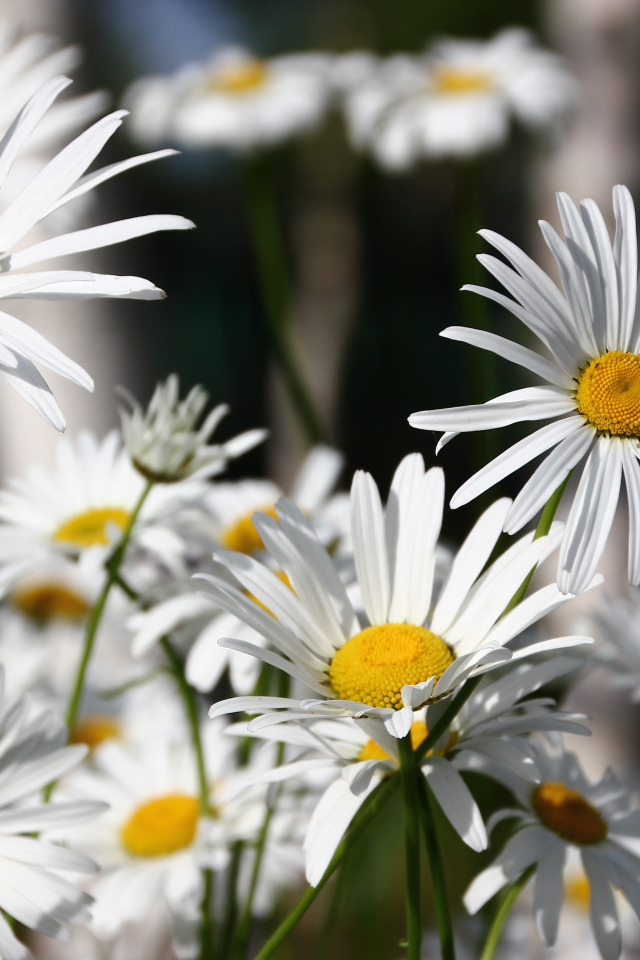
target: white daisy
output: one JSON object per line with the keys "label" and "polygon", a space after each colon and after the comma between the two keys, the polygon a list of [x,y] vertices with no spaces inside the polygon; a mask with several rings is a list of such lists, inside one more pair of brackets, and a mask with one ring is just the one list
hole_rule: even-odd
{"label": "white daisy", "polygon": [[[124,170],[174,152],[162,151],[114,163],[88,174],[87,170],[105,144],[122,123],[125,112],[118,111],[103,118],[84,131],[41,168],[0,210],[0,298],[79,299],[106,297],[157,299],[165,296],[162,290],[143,278],[101,275],[82,270],[28,269],[43,262],[114,244],[158,230],[191,228],[193,224],[182,217],[165,215],[142,216],[74,231],[27,244],[23,242],[35,226],[66,205]],[[18,392],[57,428],[64,429],[64,419],[48,387],[33,363],[39,363],[89,389],[93,387],[89,375],[37,333],[13,316],[0,312],[0,370]],[[0,142],[0,185],[5,196],[5,183],[11,183],[12,168],[57,97],[70,81],[58,76],[45,84],[25,105]]]}
{"label": "white daisy", "polygon": [[471,675],[491,669],[514,657],[582,642],[583,638],[564,638],[528,645],[513,654],[505,645],[564,599],[554,584],[538,590],[503,617],[504,610],[529,571],[556,547],[558,531],[537,540],[524,536],[483,572],[498,538],[511,501],[501,499],[482,515],[454,559],[449,577],[434,607],[432,599],[436,546],[442,519],[444,481],[441,469],[425,471],[421,455],[406,456],[395,472],[386,510],[382,506],[377,486],[368,473],[355,473],[351,495],[354,560],[364,611],[358,615],[329,557],[306,518],[292,502],[280,501],[276,520],[264,514],[254,518],[257,529],[274,562],[286,573],[290,586],[286,586],[273,572],[250,556],[224,551],[216,555],[244,588],[244,592],[208,574],[208,593],[220,606],[239,617],[267,639],[277,653],[238,640],[219,641],[227,647],[246,652],[291,674],[322,698],[311,701],[241,698],[212,706],[211,715],[254,707],[255,703],[292,709],[295,715],[307,710],[383,717],[390,733],[401,738],[410,730],[414,708],[449,694]]}
{"label": "white daisy", "polygon": [[[557,730],[587,734],[575,716],[553,710],[553,701],[548,698],[531,699],[534,692],[576,668],[576,661],[559,657],[536,666],[522,665],[519,669],[477,691],[462,708],[451,727],[419,763],[441,809],[463,841],[477,852],[487,847],[487,835],[480,810],[459,771],[469,770],[497,776],[504,770],[533,782],[540,778],[524,736],[535,730]],[[255,781],[300,780],[304,775],[326,769],[339,774],[325,790],[312,815],[304,844],[307,881],[314,886],[320,881],[342,837],[362,804],[384,778],[399,770],[400,762],[397,740],[389,735],[379,720],[325,719],[312,718],[282,724],[282,714],[266,714],[248,723],[235,725],[230,732],[281,741],[298,749],[295,758],[273,771],[255,774]],[[442,704],[434,704],[414,715],[410,736],[415,750],[438,719]]]}
{"label": "white daisy", "polygon": [[[90,881],[88,888],[96,901],[92,909],[91,929],[101,938],[114,938],[127,922],[141,921],[160,899],[179,916],[190,908],[197,914],[202,897],[202,869],[224,870],[235,842],[255,840],[265,817],[264,789],[237,790],[235,780],[245,776],[237,767],[233,740],[223,737],[223,727],[207,723],[202,730],[204,753],[210,789],[211,818],[202,814],[194,752],[188,736],[179,741],[151,737],[146,744],[128,745],[113,740],[103,743],[95,752],[92,765],[67,778],[58,795],[97,797],[108,801],[110,809],[88,829],[69,829],[64,832],[65,841],[94,858],[102,868],[100,875]],[[227,798],[227,793],[235,796],[232,803]]]}
{"label": "white daisy", "polygon": [[622,950],[615,891],[621,890],[636,914],[640,915],[640,859],[625,846],[625,839],[640,836],[640,818],[636,798],[621,788],[610,770],[595,785],[588,782],[580,769],[575,755],[557,750],[549,752],[536,745],[536,762],[541,774],[541,782],[533,788],[516,788],[516,795],[523,808],[503,811],[494,816],[494,822],[509,817],[519,820],[518,828],[494,863],[475,878],[464,897],[465,906],[473,914],[505,885],[514,881],[530,866],[537,865],[534,899],[534,915],[538,933],[546,945],[552,945],[556,939],[563,898],[563,871],[569,849],[578,850],[590,887],[590,913],[593,932],[603,960],[616,960]]}
{"label": "white daisy", "polygon": [[[77,556],[87,550],[96,550],[102,559],[114,545],[120,532],[125,528],[145,486],[145,480],[133,467],[117,432],[113,431],[100,442],[90,432],[80,432],[75,443],[66,437],[59,440],[55,471],[32,466],[24,480],[12,479],[0,493],[0,555],[4,561],[0,574],[0,586],[8,589],[36,563],[56,554]],[[185,546],[175,529],[182,505],[196,501],[203,491],[202,481],[189,479],[169,486],[155,485],[144,502],[133,531],[133,542],[162,558],[162,562],[177,569]]]}
{"label": "white daisy", "polygon": [[600,597],[600,602],[589,611],[587,618],[590,631],[596,639],[596,646],[591,652],[590,662],[592,666],[605,666],[610,674],[610,681],[615,688],[627,691],[632,704],[640,702],[640,591],[636,588],[628,587],[625,596],[614,596],[606,593]]}
{"label": "white daisy", "polygon": [[264,440],[267,434],[265,430],[257,429],[245,432],[222,444],[208,444],[209,439],[230,408],[223,403],[214,408],[198,428],[198,422],[208,402],[208,393],[200,386],[195,386],[184,400],[179,401],[179,378],[173,373],[165,382],[157,385],[148,407],[145,411],[128,392],[122,391],[131,408],[120,410],[122,431],[125,445],[136,469],[144,476],[162,483],[174,482],[195,474],[200,477],[217,475],[225,470],[229,460],[240,456]]}
{"label": "white daisy", "polygon": [[556,125],[576,103],[576,83],[556,56],[535,46],[532,36],[525,30],[507,28],[489,41],[442,39],[421,56],[398,55],[377,63],[352,55],[339,73],[341,84],[346,88],[345,110],[354,146],[370,149],[381,164],[389,169],[406,169],[424,157],[468,157],[498,146],[507,139],[512,116],[531,128],[548,128]]}
{"label": "white daisy", "polygon": [[480,233],[513,264],[514,270],[492,256],[481,255],[479,259],[516,299],[492,290],[471,285],[466,287],[504,305],[543,342],[543,355],[489,332],[458,327],[448,328],[441,334],[500,354],[546,380],[545,385],[516,390],[483,404],[414,413],[408,421],[419,429],[465,432],[508,425],[516,422],[552,419],[551,423],[510,447],[466,482],[452,497],[451,505],[457,508],[553,447],[515,499],[505,521],[505,531],[515,533],[532,519],[580,460],[587,459],[568,519],[559,557],[558,585],[563,592],[581,593],[597,569],[615,513],[622,477],[626,483],[630,517],[628,571],[630,582],[640,583],[640,467],[638,463],[640,432],[640,318],[637,309],[637,247],[634,206],[628,189],[617,185],[613,193],[617,232],[612,244],[600,210],[591,199],[581,203],[581,216],[569,196],[558,194],[558,204],[567,245],[547,222],[540,221],[542,233],[557,263],[563,291],[515,245],[489,230]]}
{"label": "white daisy", "polygon": [[[67,827],[96,817],[104,808],[104,803],[81,800],[74,802],[42,804],[40,794],[46,785],[75,767],[86,753],[85,746],[66,747],[66,731],[49,712],[35,712],[27,696],[10,704],[4,702],[0,707],[0,908],[20,923],[50,936],[58,937],[66,935],[63,924],[68,921],[82,921],[89,917],[86,908],[92,899],[81,891],[65,875],[96,870],[95,863],[82,854],[47,843],[35,836],[42,831]],[[0,911],[0,954],[7,960],[27,960],[32,954],[19,942],[4,915]]]}
{"label": "white daisy", "polygon": [[[233,691],[245,695],[254,689],[261,669],[260,661],[220,646],[217,640],[232,635],[257,644],[263,643],[259,634],[234,616],[214,608],[209,599],[195,594],[192,580],[176,585],[180,592],[132,616],[127,624],[134,634],[132,650],[136,656],[142,656],[167,633],[178,631],[181,647],[188,647],[185,666],[187,680],[200,692],[209,692],[214,688],[227,666]],[[203,504],[210,521],[206,542],[208,554],[219,545],[250,554],[264,552],[264,547],[253,521],[257,511],[275,515],[275,506],[283,491],[271,481],[245,480],[234,483],[218,483],[204,495]],[[343,462],[342,454],[326,446],[317,446],[310,451],[292,485],[290,495],[312,521],[323,542],[342,549],[348,535],[345,529],[346,495],[333,493]],[[165,597],[170,588],[166,584],[162,590]]]}
{"label": "white daisy", "polygon": [[291,54],[264,60],[240,48],[229,47],[218,50],[207,63],[190,63],[172,76],[153,76],[139,80],[129,90],[125,101],[132,114],[132,131],[140,140],[151,142],[167,140],[191,147],[223,146],[238,150],[259,148],[280,142],[317,125],[325,112],[330,96],[330,57],[320,54]]}

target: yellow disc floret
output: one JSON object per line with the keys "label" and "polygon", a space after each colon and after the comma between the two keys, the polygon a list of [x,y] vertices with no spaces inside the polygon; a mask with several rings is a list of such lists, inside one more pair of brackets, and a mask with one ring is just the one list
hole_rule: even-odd
{"label": "yellow disc floret", "polygon": [[617,436],[640,436],[640,355],[618,351],[610,351],[591,361],[581,373],[576,394],[577,410],[600,431]]}
{"label": "yellow disc floret", "polygon": [[90,509],[67,520],[54,532],[53,539],[83,548],[98,545],[108,545],[110,541],[107,531],[109,525],[114,525],[121,530],[125,528],[129,520],[129,513],[120,507],[105,507]]}
{"label": "yellow disc floret", "polygon": [[487,70],[448,66],[441,65],[435,68],[431,78],[431,88],[436,93],[457,95],[484,92],[492,89],[495,82],[493,74]]}
{"label": "yellow disc floret", "polygon": [[113,716],[96,714],[81,718],[72,729],[69,738],[70,744],[84,743],[92,750],[107,740],[119,738],[121,732],[119,723]]}
{"label": "yellow disc floret", "polygon": [[30,583],[14,590],[11,596],[11,602],[22,613],[41,624],[55,619],[76,621],[81,619],[87,614],[89,607],[85,599],[65,586],[51,582]]}
{"label": "yellow disc floret", "polygon": [[210,78],[208,88],[211,92],[231,94],[243,94],[257,89],[262,86],[267,78],[269,70],[266,63],[256,58],[251,58],[235,63],[230,63],[216,69]]}
{"label": "yellow disc floret", "polygon": [[532,796],[532,804],[543,825],[571,843],[582,845],[592,845],[600,843],[607,837],[608,829],[606,821],[596,808],[579,792],[558,781],[546,781],[536,787]]}
{"label": "yellow disc floret", "polygon": [[197,799],[188,795],[175,793],[153,799],[137,808],[121,830],[121,840],[126,850],[134,856],[149,857],[168,855],[191,845],[195,837],[198,823],[199,807]]}
{"label": "yellow disc floret", "polygon": [[256,509],[243,516],[221,533],[220,539],[223,546],[227,549],[242,553],[251,554],[264,549],[264,544],[253,522],[254,515],[258,512],[266,513],[277,520],[276,512],[274,505],[267,505]]}
{"label": "yellow disc floret", "polygon": [[333,658],[328,672],[332,687],[338,698],[357,701],[376,707],[390,707],[398,710],[402,705],[400,692],[405,684],[415,684],[433,677],[439,678],[454,659],[452,652],[443,640],[424,627],[406,623],[391,623],[369,627],[349,639]]}
{"label": "yellow disc floret", "polygon": [[[361,751],[358,758],[359,761],[372,760],[392,760],[390,756],[374,739],[369,739]],[[426,724],[422,721],[414,721],[410,731],[412,747],[415,751],[426,738],[427,734],[427,729]]]}

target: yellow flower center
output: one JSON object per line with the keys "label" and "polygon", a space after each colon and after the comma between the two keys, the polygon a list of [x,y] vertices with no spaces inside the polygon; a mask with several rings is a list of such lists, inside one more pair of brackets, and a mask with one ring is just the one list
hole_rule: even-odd
{"label": "yellow flower center", "polygon": [[264,85],[269,71],[266,63],[256,58],[251,58],[243,61],[216,68],[209,80],[208,88],[212,93],[243,94],[254,90]]}
{"label": "yellow flower center", "polygon": [[[257,597],[248,591],[247,596],[251,599],[262,609],[266,611],[269,615],[273,616],[272,611],[261,601]],[[284,570],[275,571],[275,574],[284,584],[292,589],[290,581],[288,576]]]}
{"label": "yellow flower center", "polygon": [[600,843],[607,837],[608,827],[604,818],[579,792],[568,787],[563,782],[547,781],[535,787],[532,798],[532,804],[543,825],[571,843],[582,845],[591,845]]}
{"label": "yellow flower center", "polygon": [[253,517],[256,512],[266,513],[276,519],[277,517],[274,505],[268,505],[253,510],[239,519],[223,531],[220,537],[222,545],[227,549],[242,553],[251,554],[264,549],[264,544],[253,522]]}
{"label": "yellow flower center", "polygon": [[452,652],[443,640],[424,627],[406,623],[391,623],[369,627],[349,639],[333,658],[329,668],[329,677],[333,689],[339,699],[353,700],[374,706],[398,709],[402,706],[401,689],[406,684],[415,684],[433,677],[439,678],[454,659]]}
{"label": "yellow flower center", "polygon": [[82,619],[87,613],[89,608],[85,599],[66,587],[59,584],[45,582],[38,584],[32,584],[18,588],[11,594],[11,600],[14,606],[23,614],[41,623],[55,619],[62,619],[76,621]]}
{"label": "yellow flower center", "polygon": [[[372,760],[389,760],[394,759],[375,741],[370,738],[362,749],[358,758],[359,761]],[[412,746],[414,750],[426,739],[427,733],[426,724],[422,721],[414,721],[410,731]]]}
{"label": "yellow flower center", "polygon": [[184,794],[174,793],[151,800],[137,808],[121,830],[121,840],[126,850],[134,856],[149,857],[168,855],[189,846],[195,838],[198,823],[199,807],[197,799]]}
{"label": "yellow flower center", "polygon": [[565,893],[568,899],[577,907],[588,913],[590,902],[590,885],[587,877],[583,872],[570,878],[565,885]]}
{"label": "yellow flower center", "polygon": [[434,93],[456,95],[490,91],[494,85],[494,75],[487,70],[447,66],[438,66],[433,71],[431,79],[431,87]]}
{"label": "yellow flower center", "polygon": [[618,351],[609,351],[590,362],[580,375],[576,396],[578,411],[599,430],[613,435],[640,436],[640,355]]}
{"label": "yellow flower center", "polygon": [[115,507],[106,507],[90,509],[67,520],[54,532],[53,539],[74,545],[78,547],[88,547],[96,545],[108,545],[110,541],[107,532],[107,526],[113,524],[121,530],[124,529],[129,519],[129,513],[121,508]]}
{"label": "yellow flower center", "polygon": [[80,719],[72,729],[69,739],[70,744],[84,743],[92,750],[107,740],[120,738],[120,726],[112,716],[96,714]]}

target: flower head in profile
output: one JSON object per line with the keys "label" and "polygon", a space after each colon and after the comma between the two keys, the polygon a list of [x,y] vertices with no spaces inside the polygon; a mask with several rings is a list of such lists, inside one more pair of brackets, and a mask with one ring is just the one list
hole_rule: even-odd
{"label": "flower head in profile", "polygon": [[179,378],[173,373],[165,382],[157,385],[148,407],[145,411],[128,392],[122,391],[131,409],[120,409],[124,444],[136,469],[146,478],[163,483],[172,483],[196,474],[201,477],[217,475],[225,470],[229,460],[240,456],[262,441],[267,432],[259,429],[248,431],[222,444],[208,444],[209,439],[229,410],[228,405],[220,404],[213,409],[198,427],[198,422],[208,402],[208,393],[200,386],[194,386],[185,399],[179,400]]}
{"label": "flower head in profile", "polygon": [[[420,454],[405,456],[394,476],[386,509],[382,505],[378,489],[369,473],[356,472],[351,490],[351,523],[357,581],[363,609],[355,608],[331,560],[307,519],[291,501],[279,501],[276,519],[263,513],[253,520],[274,563],[286,574],[287,582],[258,560],[243,554],[221,551],[214,556],[234,575],[242,590],[218,577],[203,575],[208,584],[207,593],[222,607],[253,627],[277,653],[243,641],[223,640],[222,645],[246,652],[285,671],[311,689],[321,699],[295,700],[259,698],[263,706],[341,715],[381,717],[391,735],[403,738],[411,727],[414,709],[448,695],[469,677],[535,651],[581,642],[583,638],[564,638],[531,644],[513,653],[505,645],[564,599],[554,585],[542,588],[502,616],[525,576],[557,544],[558,530],[543,539],[522,538],[486,568],[511,502],[501,499],[482,515],[458,552],[439,598],[433,596],[436,547],[442,519],[444,480],[439,468],[426,471]],[[240,698],[212,706],[211,715],[250,708],[255,703],[252,698]]]}
{"label": "flower head in profile", "polygon": [[[48,115],[57,97],[71,83],[67,78],[57,77],[45,83],[24,106],[0,142],[0,185],[3,197],[7,196],[0,209],[0,299],[82,299],[102,297],[157,299],[164,297],[164,292],[149,281],[139,277],[111,276],[80,270],[54,268],[38,269],[41,263],[107,246],[160,230],[191,228],[194,224],[182,217],[170,215],[141,216],[59,234],[35,242],[26,240],[34,228],[78,198],[86,195],[101,183],[130,168],[173,153],[162,151],[114,163],[88,173],[88,169],[109,139],[121,125],[126,112],[117,111],[99,120],[75,138],[47,162],[42,162],[27,182],[12,196],[10,186],[15,165]],[[90,376],[38,333],[13,316],[3,312],[0,316],[0,371],[19,394],[58,429],[64,429],[65,421],[51,391],[35,365],[40,364],[88,389],[93,387]]]}
{"label": "flower head in profile", "polygon": [[[536,782],[540,777],[525,736],[536,730],[552,730],[584,734],[589,732],[572,715],[554,710],[552,700],[532,696],[541,687],[575,669],[577,661],[558,656],[535,666],[525,664],[475,691],[451,726],[420,761],[419,767],[441,809],[463,841],[475,851],[484,850],[489,842],[482,816],[472,793],[460,773],[466,770],[499,776],[505,769],[509,776]],[[289,762],[267,772],[255,772],[255,782],[288,781],[302,786],[305,776],[316,776],[320,769],[336,773],[317,803],[310,820],[304,845],[307,881],[314,886],[321,880],[339,842],[363,803],[383,779],[399,771],[400,762],[397,740],[387,732],[379,719],[326,718],[310,717],[284,722],[281,713],[267,712],[245,724],[237,724],[230,732],[288,743],[296,752]],[[443,704],[434,704],[414,715],[411,730],[412,745],[416,750],[436,723]]]}
{"label": "flower head in profile", "polygon": [[369,149],[382,165],[391,169],[406,169],[425,157],[470,157],[500,145],[507,139],[512,117],[533,129],[551,128],[564,118],[576,102],[576,84],[557,56],[536,47],[530,34],[521,29],[506,29],[489,41],[442,39],[420,56],[399,55],[378,62],[350,56],[338,76],[346,90],[345,107],[352,139],[355,145]]}
{"label": "flower head in profile", "polygon": [[142,141],[153,142],[169,140],[189,147],[223,146],[242,151],[276,144],[317,125],[326,110],[330,95],[330,57],[320,54],[292,54],[264,60],[241,48],[227,47],[217,51],[208,62],[189,64],[172,76],[143,78],[130,87],[125,103],[131,111],[133,132]]}
{"label": "flower head in profile", "polygon": [[632,838],[640,838],[640,816],[635,798],[620,786],[610,770],[596,783],[590,783],[581,771],[575,755],[563,752],[559,746],[552,750],[536,745],[535,758],[542,777],[536,786],[516,787],[516,794],[522,808],[502,811],[495,815],[494,822],[507,818],[518,820],[517,829],[493,864],[475,878],[464,897],[465,906],[473,914],[501,889],[521,876],[529,868],[535,865],[534,915],[538,932],[545,945],[552,945],[556,939],[563,900],[563,873],[568,853],[575,850],[579,853],[590,889],[590,910],[592,930],[602,957],[606,960],[617,960],[622,950],[615,890],[622,891],[635,913],[640,915],[640,859],[624,845]]}
{"label": "flower head in profile", "polygon": [[559,557],[558,584],[562,592],[580,593],[590,582],[598,566],[615,513],[622,479],[626,482],[629,515],[628,577],[632,584],[640,583],[640,317],[637,310],[638,267],[635,211],[627,188],[618,185],[613,192],[616,232],[612,243],[601,212],[592,199],[582,202],[580,212],[566,194],[557,195],[566,244],[549,224],[541,220],[542,234],[557,263],[562,289],[513,243],[490,231],[480,232],[513,265],[483,254],[479,259],[515,299],[493,290],[472,285],[464,288],[482,294],[510,310],[542,343],[541,354],[490,332],[459,327],[446,328],[441,335],[498,353],[543,379],[544,385],[525,388],[495,398],[484,404],[417,412],[408,419],[413,427],[458,433],[504,426],[522,421],[549,420],[553,421],[506,450],[462,485],[450,501],[453,508],[465,504],[516,470],[550,450],[523,487],[506,516],[505,531],[515,533],[531,520],[577,464],[586,461],[568,518]]}

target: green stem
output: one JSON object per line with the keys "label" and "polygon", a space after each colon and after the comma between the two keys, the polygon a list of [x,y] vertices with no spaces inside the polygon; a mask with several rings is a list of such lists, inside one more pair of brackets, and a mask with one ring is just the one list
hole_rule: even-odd
{"label": "green stem", "polygon": [[526,869],[510,888],[501,903],[493,918],[481,955],[479,960],[493,960],[504,924],[513,905],[522,890],[535,870],[535,864]]}
{"label": "green stem", "polygon": [[[558,487],[551,496],[544,507],[534,534],[533,540],[536,540],[548,534],[564,491],[570,478],[571,474],[570,472],[565,479]],[[536,568],[535,565],[527,575],[507,606],[503,615],[507,613],[520,603],[524,597],[535,573]]]}
{"label": "green stem", "polygon": [[[186,679],[182,659],[166,635],[159,640],[168,660],[180,694],[191,733],[192,745],[195,753],[199,790],[201,816],[210,818],[213,814],[209,793],[209,785],[200,728],[200,717],[196,695]],[[214,946],[212,908],[214,879],[213,870],[203,869],[203,895],[201,905],[200,944],[200,960],[214,960]]]}
{"label": "green stem", "polygon": [[436,832],[433,821],[433,806],[430,798],[428,785],[423,777],[419,777],[418,788],[421,802],[420,809],[423,831],[430,867],[436,918],[441,947],[442,960],[455,960],[455,947],[453,926],[448,901],[443,866]]}
{"label": "green stem", "polygon": [[295,412],[309,446],[321,441],[324,437],[323,427],[297,362],[290,338],[291,330],[287,315],[290,303],[288,273],[278,220],[278,215],[264,162],[257,161],[246,164],[245,189],[246,205],[251,229],[261,290],[263,298],[268,335]]}
{"label": "green stem", "polygon": [[399,776],[393,776],[385,781],[371,794],[349,832],[339,845],[321,880],[316,887],[308,887],[296,905],[279,926],[256,956],[254,960],[268,960],[285,940],[312,904],[357,838],[376,815],[381,807],[391,795],[399,783]]}
{"label": "green stem", "polygon": [[420,909],[420,852],[419,829],[419,804],[417,782],[417,770],[410,732],[398,741],[400,757],[401,775],[403,787],[403,800],[405,839],[406,877],[406,890],[405,895],[407,926],[407,960],[420,960],[422,933]]}
{"label": "green stem", "polygon": [[82,696],[87,669],[89,664],[97,633],[111,588],[118,580],[120,567],[128,546],[133,528],[143,505],[153,485],[153,481],[147,481],[129,517],[121,538],[106,564],[107,576],[105,583],[88,619],[82,653],[64,720],[70,733],[76,722]]}

